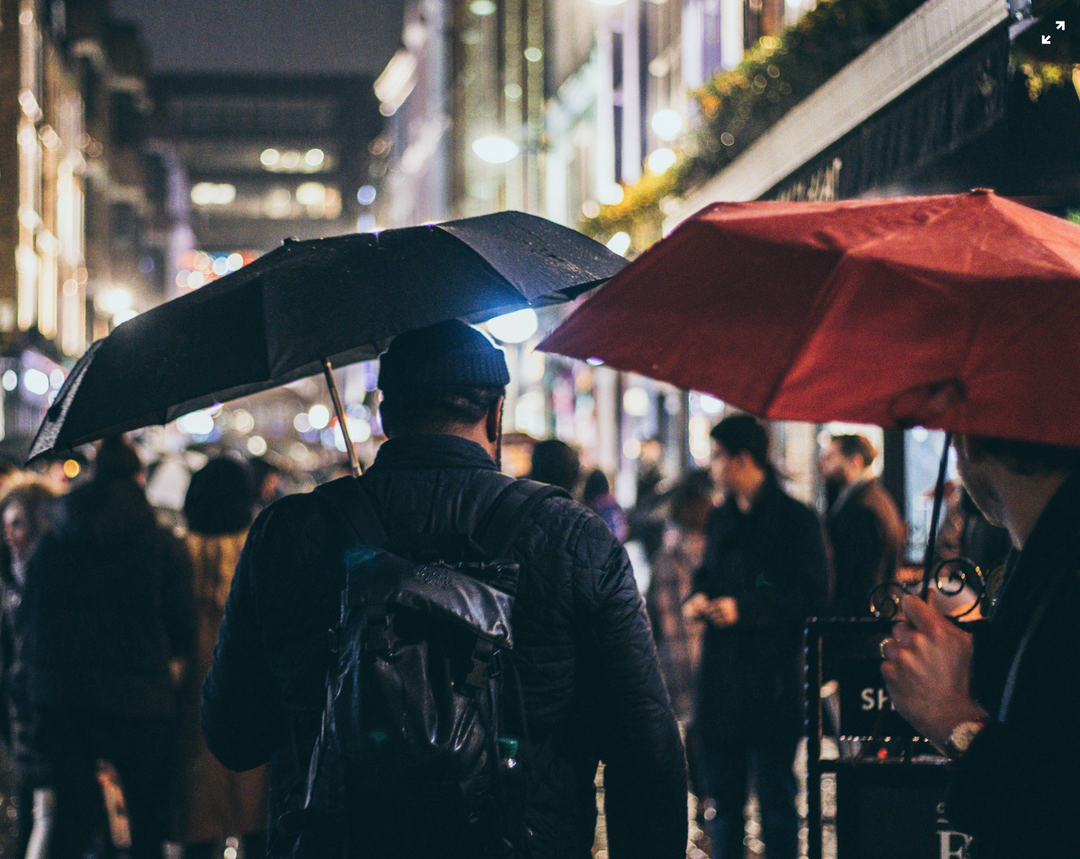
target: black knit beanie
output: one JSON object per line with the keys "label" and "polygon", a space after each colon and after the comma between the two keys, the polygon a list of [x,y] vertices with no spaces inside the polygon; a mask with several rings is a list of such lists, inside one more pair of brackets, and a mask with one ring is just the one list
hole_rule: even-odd
{"label": "black knit beanie", "polygon": [[508,384],[510,377],[503,352],[492,344],[483,334],[461,321],[453,320],[399,334],[380,358],[378,386],[384,393],[402,390],[418,390],[459,386],[502,387]]}

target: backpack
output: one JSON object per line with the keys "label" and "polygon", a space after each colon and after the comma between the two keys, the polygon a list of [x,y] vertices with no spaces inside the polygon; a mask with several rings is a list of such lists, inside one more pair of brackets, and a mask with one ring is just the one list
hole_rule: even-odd
{"label": "backpack", "polygon": [[339,620],[331,634],[331,654],[321,728],[310,759],[306,789],[299,811],[285,815],[282,823],[294,857],[425,856],[506,859],[526,855],[524,814],[531,778],[530,767],[544,756],[531,749],[527,736],[511,736],[506,722],[525,732],[525,713],[518,683],[516,700],[503,700],[513,640],[510,622],[519,568],[505,558],[515,535],[535,505],[554,495],[568,496],[563,489],[525,480],[512,481],[498,494],[471,535],[458,535],[425,547],[421,535],[405,535],[393,552],[372,501],[360,481],[348,476],[315,490],[327,510],[345,521],[351,536]]}

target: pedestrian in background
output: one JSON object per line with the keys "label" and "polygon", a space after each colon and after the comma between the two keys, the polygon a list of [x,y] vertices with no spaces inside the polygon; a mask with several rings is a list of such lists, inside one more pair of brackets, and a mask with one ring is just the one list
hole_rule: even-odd
{"label": "pedestrian in background", "polygon": [[55,529],[43,537],[27,567],[23,605],[24,655],[16,675],[17,701],[38,729],[34,743],[51,771],[56,801],[51,859],[79,859],[95,849],[103,814],[102,784],[122,783],[130,832],[125,833],[119,814],[110,815],[112,841],[119,847],[129,835],[131,859],[160,859],[165,834],[168,763],[175,730],[177,686],[172,661],[191,660],[195,624],[190,562],[181,542],[159,525],[141,487],[142,466],[137,452],[120,436],[105,439],[98,448],[92,480],[63,497]]}
{"label": "pedestrian in background", "polygon": [[819,461],[819,469],[825,483],[827,506],[825,521],[835,569],[835,588],[832,613],[841,617],[870,616],[870,592],[881,583],[894,580],[901,562],[907,531],[895,502],[872,471],[878,453],[869,439],[860,434],[841,434],[832,436]]}
{"label": "pedestrian in background", "polygon": [[19,719],[12,696],[12,682],[22,657],[23,637],[21,619],[27,565],[38,543],[50,527],[49,507],[56,499],[55,490],[43,480],[13,472],[0,498],[0,520],[3,530],[3,544],[0,550],[0,679],[3,691],[1,720],[13,778],[13,790],[18,818],[18,834],[13,846],[13,856],[40,859],[48,855],[55,797],[49,771],[35,751],[33,720]]}
{"label": "pedestrian in background", "polygon": [[686,725],[692,720],[694,690],[704,624],[701,619],[685,617],[682,606],[693,593],[694,574],[701,566],[704,556],[707,523],[713,508],[713,484],[706,470],[693,470],[675,484],[669,494],[663,541],[653,568],[653,574],[646,596],[646,603],[659,653],[662,669],[676,715]]}
{"label": "pedestrian in background", "polygon": [[562,440],[552,438],[540,441],[535,444],[531,457],[531,467],[527,478],[563,488],[572,496],[576,494],[581,475],[580,458],[576,450]]}
{"label": "pedestrian in background", "polygon": [[620,542],[625,542],[630,534],[626,514],[611,491],[610,484],[607,477],[601,469],[592,469],[587,476],[583,485],[582,502],[600,516]]}
{"label": "pedestrian in background", "polygon": [[815,512],[782,491],[768,454],[768,436],[765,427],[751,415],[734,415],[721,420],[712,430],[713,450],[712,477],[726,493],[725,503],[710,516],[704,563],[695,576],[693,592],[684,609],[688,617],[707,620],[702,654],[694,725],[699,740],[707,787],[717,809],[710,831],[714,859],[743,859],[745,829],[744,812],[751,775],[761,811],[761,834],[769,859],[797,859],[799,818],[795,804],[797,787],[793,767],[797,746],[803,732],[803,631],[805,618],[822,610],[829,600],[830,576],[821,525]]}
{"label": "pedestrian in background", "polygon": [[179,800],[176,812],[176,840],[184,846],[186,859],[210,859],[229,836],[241,836],[246,858],[266,856],[268,770],[263,766],[240,774],[227,771],[210,752],[202,736],[199,713],[202,684],[209,670],[228,592],[253,513],[256,498],[250,471],[240,462],[226,456],[213,459],[192,476],[182,508],[188,529],[185,541],[192,562],[198,626],[194,659],[190,670],[185,673],[181,689],[179,740],[181,762]]}
{"label": "pedestrian in background", "polygon": [[664,528],[664,508],[665,494],[668,487],[663,470],[664,449],[659,439],[650,438],[642,441],[638,461],[634,504],[628,515],[630,534],[627,540],[636,542],[641,546],[642,560],[650,568],[662,544]]}
{"label": "pedestrian in background", "polygon": [[703,620],[685,617],[682,606],[693,592],[694,575],[703,562],[708,519],[713,509],[714,486],[707,470],[697,469],[689,472],[672,487],[667,498],[667,514],[661,549],[656,556],[646,597],[646,607],[652,626],[662,670],[676,716],[683,731],[686,748],[690,788],[697,800],[698,832],[705,827],[705,801],[708,795],[701,766],[696,733],[693,728],[693,706],[704,628]]}

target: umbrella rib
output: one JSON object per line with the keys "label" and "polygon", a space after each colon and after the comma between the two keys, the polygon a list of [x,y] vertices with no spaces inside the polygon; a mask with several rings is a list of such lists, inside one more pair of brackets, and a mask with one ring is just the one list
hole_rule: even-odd
{"label": "umbrella rib", "polygon": [[792,353],[792,357],[780,371],[762,402],[761,409],[762,416],[766,416],[787,379],[789,370],[804,356],[807,346],[816,332],[820,322],[837,289],[837,271],[847,254],[842,254],[831,270],[827,283],[818,296],[810,313],[808,313],[798,345]]}
{"label": "umbrella rib", "polygon": [[[809,314],[797,347],[793,352],[792,359],[777,377],[762,403],[762,414],[773,405],[788,377],[788,371],[804,357],[807,347],[817,331],[820,323],[838,288],[838,271],[846,259],[859,255],[867,249],[879,245],[887,244],[895,239],[897,232],[893,231],[885,235],[876,235],[841,251],[825,285],[814,304]],[[919,229],[925,229],[938,220],[949,215],[953,211],[949,206],[937,211],[930,213],[927,219],[919,225]]]}

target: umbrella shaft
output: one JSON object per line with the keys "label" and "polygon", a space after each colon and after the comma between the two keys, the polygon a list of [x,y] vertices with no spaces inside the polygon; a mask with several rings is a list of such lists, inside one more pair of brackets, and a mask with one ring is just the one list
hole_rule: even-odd
{"label": "umbrella shaft", "polygon": [[948,432],[945,435],[943,449],[935,489],[932,513],[924,557],[924,568],[922,588],[920,595],[923,600],[927,599],[930,588],[937,534],[943,500],[945,480],[952,434]]}
{"label": "umbrella shaft", "polygon": [[324,373],[338,419],[351,469],[354,477],[359,477],[361,473],[358,457],[349,435],[345,412],[338,388],[333,375],[333,369],[329,360],[323,357],[323,365]]}

